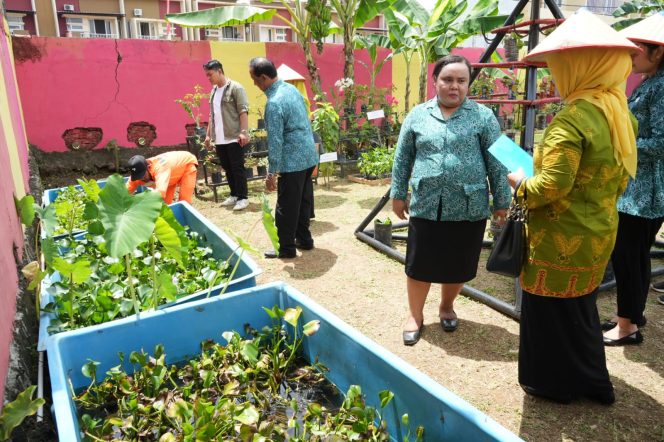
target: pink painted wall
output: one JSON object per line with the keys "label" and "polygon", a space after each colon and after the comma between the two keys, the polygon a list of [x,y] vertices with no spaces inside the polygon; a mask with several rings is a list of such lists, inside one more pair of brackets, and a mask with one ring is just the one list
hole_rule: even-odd
{"label": "pink painted wall", "polygon": [[32,10],[31,4],[31,0],[5,0],[5,8],[9,10],[21,10],[25,11],[28,10]]}
{"label": "pink painted wall", "polygon": [[[16,66],[29,142],[46,151],[67,151],[61,136],[66,129],[76,127],[101,127],[105,135],[98,148],[102,148],[113,138],[122,146],[132,146],[125,136],[129,123],[137,121],[148,121],[157,127],[156,146],[182,144],[185,140],[185,125],[191,120],[174,100],[193,90],[194,84],[201,84],[207,90],[209,85],[202,71],[202,64],[210,59],[210,48],[208,42],[177,42],[140,40],[72,39],[43,37],[31,39],[43,54],[41,60],[24,62]],[[118,54],[122,59],[118,65]]]}
{"label": "pink painted wall", "polygon": [[[4,81],[0,90],[0,103],[3,103],[0,110],[0,242],[0,276],[0,306],[0,377],[0,404],[3,404],[5,383],[9,362],[9,347],[12,340],[12,335],[18,289],[17,271],[14,253],[21,258],[23,251],[23,232],[16,212],[13,197],[17,193],[22,197],[22,192],[17,192],[15,177],[26,187],[28,179],[27,152],[27,145],[22,119],[15,74],[12,63],[12,55],[8,39],[4,34],[0,34],[0,67]],[[16,153],[18,149],[18,164],[12,161],[10,152]],[[10,132],[5,131],[5,127],[10,127]],[[0,26],[4,19],[0,15]],[[8,113],[3,105],[7,103]]]}
{"label": "pink painted wall", "polygon": [[[30,40],[41,52],[41,60],[22,62],[16,66],[29,142],[48,152],[68,150],[61,137],[66,129],[77,127],[102,127],[104,138],[97,148],[102,148],[113,138],[122,146],[133,146],[126,138],[126,128],[133,121],[148,121],[156,126],[157,134],[154,146],[167,146],[185,143],[185,125],[191,120],[174,100],[193,90],[193,85],[201,84],[207,92],[209,85],[202,71],[202,64],[211,58],[209,42],[175,42],[138,40],[74,39],[43,37],[34,37]],[[326,45],[323,55],[315,55],[323,81],[323,89],[328,92],[337,80],[343,77],[343,45]],[[285,63],[308,79],[303,52],[296,43],[265,43],[266,55],[277,64]],[[357,60],[370,62],[366,51],[356,51],[356,83],[369,84],[369,72]],[[391,62],[387,61],[377,80],[377,87],[391,86]],[[236,62],[246,64],[248,60],[224,60],[225,64]],[[384,57],[390,52],[381,48],[379,57]],[[118,53],[122,61],[117,63]]]}

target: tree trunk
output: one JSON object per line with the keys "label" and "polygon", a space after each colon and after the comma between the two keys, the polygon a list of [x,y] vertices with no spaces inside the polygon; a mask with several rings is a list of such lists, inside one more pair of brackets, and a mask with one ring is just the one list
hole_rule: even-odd
{"label": "tree trunk", "polygon": [[405,111],[406,115],[409,111],[410,85],[410,67],[412,59],[412,52],[409,56],[404,53],[404,57],[406,64],[405,92],[404,101]]}
{"label": "tree trunk", "polygon": [[427,85],[427,80],[428,66],[426,54],[423,54],[421,60],[420,66],[419,85],[419,103],[423,103],[426,101]]}
{"label": "tree trunk", "polygon": [[343,50],[344,54],[344,78],[353,80],[353,86],[347,89],[344,98],[344,109],[348,110],[352,110],[351,114],[346,115],[347,129],[353,126],[355,122],[355,110],[356,106],[354,76],[354,55],[353,32],[352,24],[348,24],[343,28],[344,36],[343,34],[344,46]]}
{"label": "tree trunk", "polygon": [[311,88],[314,95],[314,101],[327,101],[322,89],[320,77],[312,52],[311,43],[309,39],[304,38],[300,40],[305,56],[306,64],[311,80]]}

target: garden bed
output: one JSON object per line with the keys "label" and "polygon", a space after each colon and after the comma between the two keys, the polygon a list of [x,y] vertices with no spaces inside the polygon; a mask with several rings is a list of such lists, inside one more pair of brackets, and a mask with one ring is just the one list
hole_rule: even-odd
{"label": "garden bed", "polygon": [[[224,331],[235,330],[242,332],[248,324],[256,330],[270,325],[271,321],[263,309],[278,306],[281,310],[302,307],[302,322],[319,321],[320,327],[317,333],[303,341],[302,354],[307,361],[321,363],[330,370],[325,376],[344,393],[353,385],[359,385],[367,403],[380,409],[381,391],[390,390],[395,396],[388,406],[380,411],[393,440],[400,440],[410,432],[410,440],[415,440],[415,428],[424,427],[425,440],[433,441],[452,440],[520,440],[516,436],[454,394],[364,336],[298,291],[281,283],[274,283],[235,293],[223,298],[209,299],[147,313],[139,318],[130,318],[86,329],[59,334],[49,341],[48,350],[54,406],[59,437],[63,441],[79,441],[79,422],[72,394],[89,385],[90,381],[80,369],[92,360],[97,362],[96,373],[104,373],[118,364],[117,353],[126,355],[163,345],[166,351],[166,363],[177,362],[199,353],[201,343],[210,339],[217,341]],[[134,366],[126,356],[122,367],[131,373]],[[409,424],[405,425],[401,419],[407,413]]]}
{"label": "garden bed", "polygon": [[375,186],[382,186],[387,185],[391,183],[391,177],[369,178],[362,174],[353,174],[346,177],[350,181],[361,184],[365,184]]}

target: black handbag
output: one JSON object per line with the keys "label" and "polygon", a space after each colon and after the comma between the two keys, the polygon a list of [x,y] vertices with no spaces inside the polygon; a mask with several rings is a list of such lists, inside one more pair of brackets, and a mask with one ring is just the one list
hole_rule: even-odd
{"label": "black handbag", "polygon": [[486,269],[490,272],[506,276],[517,277],[520,275],[527,253],[526,221],[527,215],[527,208],[525,204],[525,193],[523,203],[518,203],[516,197],[517,191],[515,190],[514,195],[508,213],[506,222],[499,237],[494,244],[486,264]]}

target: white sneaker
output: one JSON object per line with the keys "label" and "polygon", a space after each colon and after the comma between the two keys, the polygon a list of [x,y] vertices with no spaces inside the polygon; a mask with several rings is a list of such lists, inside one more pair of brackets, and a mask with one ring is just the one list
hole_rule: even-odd
{"label": "white sneaker", "polygon": [[238,201],[237,197],[233,196],[231,196],[229,197],[221,203],[221,206],[224,207],[234,206],[237,201]]}
{"label": "white sneaker", "polygon": [[234,211],[239,211],[247,208],[249,204],[249,203],[248,199],[241,199],[240,201],[239,199],[233,208]]}

